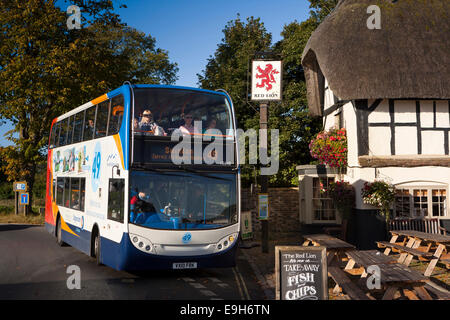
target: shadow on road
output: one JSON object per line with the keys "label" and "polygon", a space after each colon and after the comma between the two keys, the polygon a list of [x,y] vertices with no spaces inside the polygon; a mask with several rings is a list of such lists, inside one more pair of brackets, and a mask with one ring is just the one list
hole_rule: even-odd
{"label": "shadow on road", "polygon": [[38,227],[42,227],[42,225],[30,225],[12,224],[0,224],[0,232],[3,231],[9,231],[20,230],[25,229]]}

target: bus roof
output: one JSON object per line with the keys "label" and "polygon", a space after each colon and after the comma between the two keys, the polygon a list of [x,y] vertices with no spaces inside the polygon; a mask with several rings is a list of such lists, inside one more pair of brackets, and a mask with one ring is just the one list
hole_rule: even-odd
{"label": "bus roof", "polygon": [[[108,93],[94,99],[84,104],[61,115],[54,119],[53,118],[52,124],[56,120],[62,120],[71,116],[83,110],[102,102],[107,100],[119,94],[124,91],[126,87],[129,87],[129,85],[125,84],[113,90]],[[188,90],[202,92],[211,94],[215,94],[222,95],[225,97],[229,97],[227,94],[221,91],[214,91],[205,89],[189,87],[181,86],[166,85],[148,84],[136,84],[131,86],[133,89],[148,88],[164,88],[171,89]]]}

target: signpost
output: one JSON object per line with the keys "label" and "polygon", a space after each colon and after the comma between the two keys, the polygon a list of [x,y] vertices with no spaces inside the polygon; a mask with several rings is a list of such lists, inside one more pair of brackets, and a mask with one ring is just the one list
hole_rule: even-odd
{"label": "signpost", "polygon": [[[282,60],[273,58],[277,55],[271,52],[261,52],[255,54],[255,58],[252,62],[251,91],[251,101],[260,101],[260,133],[264,132],[260,137],[260,152],[267,154],[268,120],[268,101],[281,101],[282,97]],[[266,210],[262,212],[267,216],[261,220],[262,239],[262,253],[269,253],[268,246],[269,233],[268,218],[268,201],[267,203]],[[266,195],[268,191],[268,176],[260,175],[261,193]]]}
{"label": "signpost", "polygon": [[269,216],[269,203],[268,194],[258,194],[258,219],[263,220],[268,220]]}
{"label": "signpost", "polygon": [[276,296],[276,300],[328,300],[328,279],[326,247],[281,246],[276,246],[275,251]]}
{"label": "signpost", "polygon": [[246,212],[241,212],[241,238],[242,240],[246,240],[253,239],[252,227],[251,212],[252,211],[244,211]]}
{"label": "signpost", "polygon": [[18,215],[19,207],[19,201],[20,199],[20,204],[22,204],[22,199],[21,195],[20,197],[18,196],[25,193],[27,194],[26,199],[27,203],[25,204],[28,205],[29,199],[28,201],[29,196],[26,192],[28,187],[26,182],[24,181],[17,181],[13,183],[13,190],[15,194],[15,214]]}

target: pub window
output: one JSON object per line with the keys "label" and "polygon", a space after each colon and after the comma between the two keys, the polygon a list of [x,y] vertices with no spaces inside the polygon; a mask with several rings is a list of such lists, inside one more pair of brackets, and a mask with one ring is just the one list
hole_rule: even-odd
{"label": "pub window", "polygon": [[113,135],[118,133],[119,132],[123,117],[124,113],[124,99],[122,95],[119,95],[121,96],[114,97],[111,102],[111,109],[109,121],[108,135]]}
{"label": "pub window", "polygon": [[433,189],[432,192],[432,213],[433,217],[441,217],[446,215],[447,208],[446,203],[446,190],[444,189]]}
{"label": "pub window", "polygon": [[95,138],[98,138],[106,136],[107,132],[108,119],[109,111],[109,101],[104,101],[98,105],[96,118],[95,133]]}
{"label": "pub window", "polygon": [[82,141],[83,126],[84,116],[84,111],[80,112],[75,115],[74,125],[73,142],[73,143],[77,143]]}
{"label": "pub window", "polygon": [[414,189],[413,192],[413,203],[414,207],[413,216],[416,217],[423,217],[428,215],[428,190],[418,189]]}
{"label": "pub window", "polygon": [[313,220],[320,221],[336,221],[336,209],[334,208],[333,201],[329,196],[328,191],[330,183],[334,182],[334,178],[313,178],[313,195],[312,199],[313,215]]}
{"label": "pub window", "polygon": [[395,204],[395,208],[396,216],[399,217],[408,217],[410,216],[411,208],[411,196],[409,192],[409,190],[398,189],[397,191],[396,189]]}
{"label": "pub window", "polygon": [[73,130],[73,128],[74,116],[70,116],[68,120],[68,131],[66,145],[68,145],[72,144]]}
{"label": "pub window", "polygon": [[56,189],[57,187],[56,194],[56,201],[57,205],[58,205],[62,206],[63,204],[64,186],[64,178],[57,178],[57,184]]}
{"label": "pub window", "polygon": [[109,189],[108,212],[108,219],[123,223],[124,219],[124,179],[109,179]]}
{"label": "pub window", "polygon": [[87,141],[93,139],[94,130],[95,126],[95,120],[96,106],[94,106],[86,110],[86,114],[84,124],[83,141]]}
{"label": "pub window", "polygon": [[68,128],[68,119],[65,119],[61,121],[60,133],[59,138],[59,145],[60,147],[66,145],[66,141]]}
{"label": "pub window", "polygon": [[443,217],[447,216],[447,189],[428,187],[412,187],[408,188],[397,188],[397,191],[395,199],[395,205],[394,209],[396,218],[402,218]]}

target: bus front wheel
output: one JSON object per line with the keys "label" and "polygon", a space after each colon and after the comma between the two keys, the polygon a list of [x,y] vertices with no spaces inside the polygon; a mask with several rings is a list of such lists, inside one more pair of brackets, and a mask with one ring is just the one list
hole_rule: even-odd
{"label": "bus front wheel", "polygon": [[93,250],[94,256],[96,259],[97,266],[98,265],[102,265],[100,257],[101,249],[101,245],[100,236],[98,232],[99,231],[97,231],[94,236],[93,245],[94,246]]}
{"label": "bus front wheel", "polygon": [[64,241],[62,241],[62,232],[61,223],[61,219],[59,216],[57,220],[56,233],[56,241],[58,245],[62,247],[63,246],[65,245]]}

